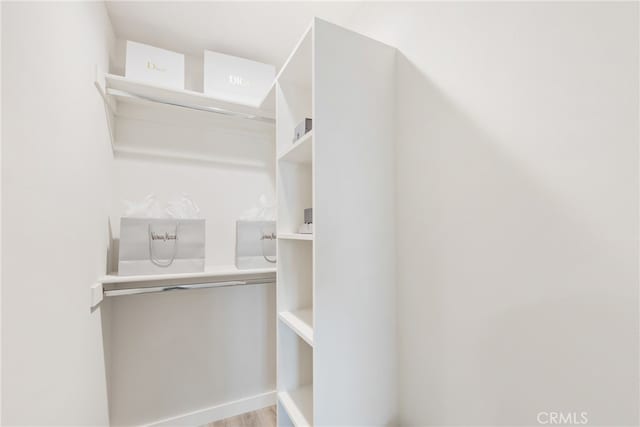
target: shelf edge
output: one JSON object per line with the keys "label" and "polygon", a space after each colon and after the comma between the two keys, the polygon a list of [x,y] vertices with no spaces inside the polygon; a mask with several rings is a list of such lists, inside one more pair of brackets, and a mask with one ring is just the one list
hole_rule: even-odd
{"label": "shelf edge", "polygon": [[[278,156],[277,161],[289,162],[286,158],[288,156],[292,153],[299,150],[303,149],[306,144],[312,144],[313,136],[313,130],[311,130],[303,136],[298,140],[292,143],[291,147],[287,148],[285,152]],[[299,163],[305,163],[303,162],[296,162]]]}
{"label": "shelf edge", "polygon": [[[304,320],[295,314],[295,311],[284,311],[278,313],[278,318],[285,324],[311,347],[313,347],[313,329],[312,325],[307,324]],[[297,310],[300,311],[311,311],[311,309],[306,309],[304,310]]]}
{"label": "shelf edge", "polygon": [[295,233],[294,233],[281,233],[283,234],[278,234],[277,239],[287,240],[311,241],[314,241],[313,234]]}
{"label": "shelf edge", "polygon": [[[278,399],[284,408],[292,422],[297,427],[311,427],[311,424],[302,410],[296,403],[295,399],[291,395],[288,391],[278,392]],[[307,385],[293,391],[301,394],[312,393],[312,385]]]}

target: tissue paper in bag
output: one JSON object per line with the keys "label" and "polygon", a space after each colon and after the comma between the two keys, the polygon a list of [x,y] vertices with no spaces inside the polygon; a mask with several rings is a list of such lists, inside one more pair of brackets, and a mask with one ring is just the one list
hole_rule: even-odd
{"label": "tissue paper in bag", "polygon": [[120,240],[118,269],[120,275],[134,275],[200,272],[204,271],[205,251],[205,220],[200,218],[188,218],[199,215],[197,207],[186,195],[177,201],[170,202],[167,207],[162,207],[151,194],[142,203],[129,205],[127,212],[120,222]]}

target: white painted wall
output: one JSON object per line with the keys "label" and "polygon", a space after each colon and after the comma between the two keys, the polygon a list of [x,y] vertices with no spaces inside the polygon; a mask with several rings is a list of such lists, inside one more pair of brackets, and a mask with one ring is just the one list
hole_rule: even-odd
{"label": "white painted wall", "polygon": [[[275,285],[215,289],[166,294],[113,298],[109,300],[109,380],[111,421],[115,425],[139,425],[179,416],[275,390]],[[119,220],[124,211],[123,200],[141,200],[150,192],[166,201],[186,191],[199,206],[206,221],[206,266],[233,265],[235,253],[235,222],[246,210],[258,205],[260,194],[274,200],[274,130],[272,126],[246,124],[242,119],[229,127],[229,120],[220,120],[208,113],[196,113],[168,107],[149,110],[149,106],[120,105],[116,131],[117,146],[149,153],[170,152],[197,160],[180,160],[151,155],[116,154],[113,164],[113,194],[111,221],[114,239],[119,237]]]}
{"label": "white painted wall", "polygon": [[89,310],[89,287],[104,271],[107,248],[107,220],[110,208],[111,157],[103,104],[93,85],[95,63],[107,69],[109,48],[113,35],[103,3],[22,3],[2,2],[2,230],[2,425],[108,425],[107,392],[104,364],[100,309]]}
{"label": "white painted wall", "polygon": [[399,404],[404,425],[536,425],[539,411],[587,412],[590,425],[638,425],[638,3],[404,3],[362,5],[350,27],[399,48],[397,68],[397,244],[400,383]]}
{"label": "white painted wall", "polygon": [[158,295],[143,295],[110,299],[111,330],[109,382],[110,390],[111,420],[114,425],[140,425],[204,410],[211,407],[258,395],[275,389],[275,286],[271,284],[247,287],[225,288]]}
{"label": "white painted wall", "polygon": [[[2,174],[0,170],[0,424],[2,419],[2,353],[1,349],[2,337],[2,301],[1,297],[2,291],[2,243]],[[2,163],[2,121],[3,117],[2,112],[2,56],[1,52],[2,40],[2,6],[0,3],[0,167]]]}

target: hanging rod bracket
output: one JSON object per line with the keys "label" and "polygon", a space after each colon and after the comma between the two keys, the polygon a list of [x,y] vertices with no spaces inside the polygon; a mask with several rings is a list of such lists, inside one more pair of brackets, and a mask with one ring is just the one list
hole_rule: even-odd
{"label": "hanging rod bracket", "polygon": [[92,309],[102,302],[104,295],[103,284],[101,283],[97,283],[93,285],[92,285],[90,289],[90,306]]}

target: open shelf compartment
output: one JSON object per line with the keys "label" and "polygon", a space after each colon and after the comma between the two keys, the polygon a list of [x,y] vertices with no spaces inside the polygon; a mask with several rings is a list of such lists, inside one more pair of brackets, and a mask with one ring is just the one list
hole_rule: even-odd
{"label": "open shelf compartment", "polygon": [[294,312],[313,307],[312,276],[313,272],[312,263],[312,256],[313,246],[304,241],[290,240],[278,240],[278,294],[277,298],[278,308],[278,312]]}
{"label": "open shelf compartment", "polygon": [[278,210],[278,220],[277,231],[279,236],[284,236],[299,235],[298,231],[301,225],[304,224],[304,210],[308,208],[312,208],[312,168],[310,164],[279,162],[276,181],[278,196],[277,208]]}
{"label": "open shelf compartment", "polygon": [[312,385],[306,385],[291,391],[286,391],[278,393],[278,399],[292,424],[297,427],[310,426],[312,425],[313,410],[313,396]]}
{"label": "open shelf compartment", "polygon": [[309,131],[309,132],[296,141],[292,143],[290,147],[278,158],[279,161],[284,162],[307,164],[312,164],[313,131]]}
{"label": "open shelf compartment", "polygon": [[309,345],[313,347],[313,313],[311,308],[297,310],[280,312],[278,315],[279,319],[293,330],[301,338]]}
{"label": "open shelf compartment", "polygon": [[[279,407],[284,410],[292,425],[299,427],[313,425],[313,349],[295,332],[286,324],[279,322],[278,327],[278,344],[279,348],[278,369],[278,393]],[[279,425],[286,425],[286,423],[279,423]]]}

